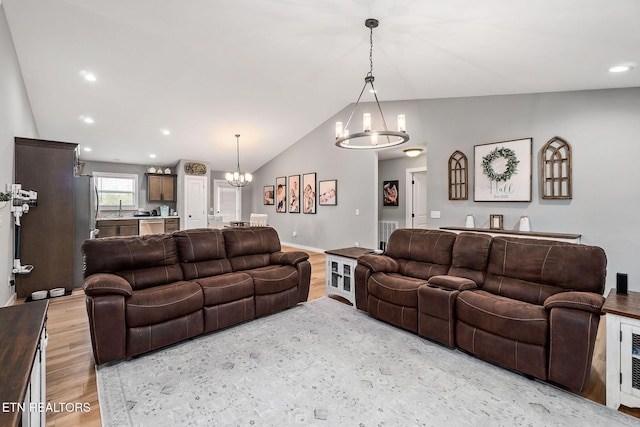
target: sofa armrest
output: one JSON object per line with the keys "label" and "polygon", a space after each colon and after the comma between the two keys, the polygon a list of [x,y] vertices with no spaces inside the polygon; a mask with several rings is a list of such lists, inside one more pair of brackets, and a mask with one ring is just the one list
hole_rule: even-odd
{"label": "sofa armrest", "polygon": [[473,280],[456,276],[446,275],[440,275],[436,276],[432,276],[428,281],[429,284],[447,288],[460,291],[472,289],[477,289],[477,284]]}
{"label": "sofa armrest", "polygon": [[97,273],[87,277],[84,281],[83,288],[86,295],[93,296],[115,294],[127,297],[132,296],[132,289],[129,283],[123,278],[114,274],[104,273]]}
{"label": "sofa armrest", "polygon": [[568,292],[562,292],[548,297],[544,302],[544,307],[549,310],[553,308],[566,308],[580,310],[590,312],[596,314],[601,314],[601,309],[604,303],[605,299],[603,296],[595,293],[570,291]]}
{"label": "sofa armrest", "polygon": [[398,262],[394,259],[388,256],[384,255],[364,255],[358,258],[358,264],[362,265],[368,268],[373,272],[377,272],[394,273],[398,272],[399,268]]}
{"label": "sofa armrest", "polygon": [[291,265],[295,265],[303,261],[308,260],[309,256],[307,253],[300,251],[289,251],[287,252],[280,251],[271,253],[270,258],[270,264]]}

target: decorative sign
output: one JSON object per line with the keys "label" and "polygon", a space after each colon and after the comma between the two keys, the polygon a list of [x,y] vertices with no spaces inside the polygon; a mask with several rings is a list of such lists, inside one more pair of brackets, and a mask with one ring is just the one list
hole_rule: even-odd
{"label": "decorative sign", "polygon": [[205,164],[197,162],[188,162],[184,164],[184,169],[186,174],[191,175],[205,175],[207,172],[207,167]]}
{"label": "decorative sign", "polygon": [[532,181],[532,138],[477,145],[474,148],[474,201],[522,201],[527,202],[531,201]]}

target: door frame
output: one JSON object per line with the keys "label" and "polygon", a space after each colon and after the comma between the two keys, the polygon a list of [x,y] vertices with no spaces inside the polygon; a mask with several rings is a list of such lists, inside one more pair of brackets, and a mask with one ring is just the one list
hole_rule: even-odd
{"label": "door frame", "polygon": [[204,208],[203,219],[205,228],[207,223],[207,214],[206,210],[208,205],[208,181],[207,176],[186,175],[184,179],[183,185],[184,195],[184,216],[181,221],[181,228],[188,229],[189,223],[189,193],[188,188],[190,180],[201,180],[203,187],[204,202],[203,206]]}
{"label": "door frame", "polygon": [[[213,202],[212,204],[215,214],[219,214],[218,205],[218,196],[217,191],[220,185],[227,187],[233,187],[226,180],[220,179],[214,179],[213,192]],[[240,221],[242,214],[242,188],[238,187],[235,187],[236,193],[236,217],[231,221]]]}
{"label": "door frame", "polygon": [[[411,168],[406,168],[405,183],[406,188],[405,193],[405,198],[406,202],[405,207],[405,227],[409,228],[412,227],[412,218],[411,216],[413,212],[413,184],[412,186],[413,173],[420,172],[427,172],[427,166]],[[426,186],[424,196],[427,197],[426,192]],[[426,223],[428,227],[428,225],[428,214]]]}

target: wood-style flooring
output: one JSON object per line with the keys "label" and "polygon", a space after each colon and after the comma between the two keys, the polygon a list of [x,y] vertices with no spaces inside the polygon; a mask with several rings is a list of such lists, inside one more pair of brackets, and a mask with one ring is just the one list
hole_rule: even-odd
{"label": "wood-style flooring", "polygon": [[[83,426],[101,426],[96,383],[95,368],[92,352],[83,289],[75,289],[71,295],[50,300],[47,325],[49,336],[47,355],[47,401],[51,403],[89,403],[92,409],[88,412],[64,413],[47,413],[47,426],[54,427]],[[599,403],[605,404],[605,355],[605,324],[603,316],[597,335],[593,359],[590,383],[583,396]],[[325,295],[325,256],[321,253],[308,252],[312,266],[311,282],[309,300],[319,298]],[[621,408],[622,411],[640,418],[640,409]],[[283,250],[297,250],[294,248],[283,248]]]}

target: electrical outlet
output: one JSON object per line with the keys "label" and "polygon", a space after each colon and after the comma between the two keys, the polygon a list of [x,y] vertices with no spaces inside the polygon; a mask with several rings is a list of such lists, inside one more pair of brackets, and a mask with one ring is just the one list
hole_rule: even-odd
{"label": "electrical outlet", "polygon": [[9,287],[13,287],[15,285],[15,281],[10,275],[8,278]]}
{"label": "electrical outlet", "polygon": [[293,231],[292,235],[293,237],[297,237],[297,232],[295,231]]}

